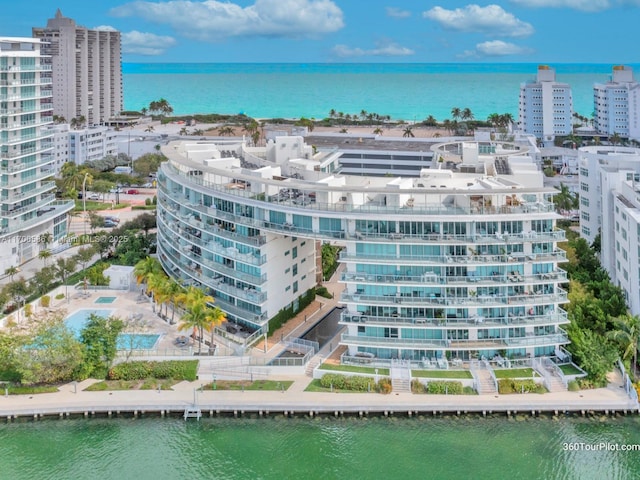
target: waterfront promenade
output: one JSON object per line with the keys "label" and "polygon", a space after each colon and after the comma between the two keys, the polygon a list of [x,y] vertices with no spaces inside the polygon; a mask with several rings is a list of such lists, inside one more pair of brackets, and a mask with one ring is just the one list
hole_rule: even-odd
{"label": "waterfront promenade", "polygon": [[304,375],[274,375],[269,376],[271,380],[292,380],[293,384],[286,391],[262,391],[202,390],[202,386],[210,381],[181,382],[168,391],[147,390],[86,392],[82,390],[95,381],[93,380],[63,385],[57,393],[0,396],[0,418],[81,415],[151,414],[156,415],[181,414],[188,408],[195,406],[201,410],[204,416],[219,414],[242,415],[252,413],[262,414],[313,415],[321,414],[340,415],[393,414],[399,415],[478,413],[530,414],[575,412],[579,414],[598,413],[638,413],[638,405],[629,399],[621,385],[619,375],[612,375],[613,382],[606,388],[574,392],[514,395],[422,395],[407,393],[393,393],[386,395],[376,393],[304,392],[311,379]]}

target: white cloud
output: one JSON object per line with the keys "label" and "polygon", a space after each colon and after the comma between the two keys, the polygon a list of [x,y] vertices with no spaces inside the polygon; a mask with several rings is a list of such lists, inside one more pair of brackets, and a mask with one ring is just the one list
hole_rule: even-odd
{"label": "white cloud", "polygon": [[123,53],[132,54],[148,55],[150,56],[163,54],[167,48],[177,44],[174,38],[167,36],[161,36],[150,33],[140,32],[135,30],[130,32],[122,34],[122,47]]}
{"label": "white cloud", "polygon": [[107,25],[103,25],[95,27],[94,26],[93,30],[106,31],[117,31],[117,29],[111,26]]}
{"label": "white cloud", "polygon": [[476,51],[483,56],[501,56],[525,54],[531,53],[530,49],[516,45],[512,43],[505,42],[498,40],[488,41],[476,45]]}
{"label": "white cloud", "polygon": [[395,18],[407,18],[411,16],[411,12],[406,10],[402,10],[398,8],[394,7],[386,7],[386,12],[387,16]]}
{"label": "white cloud", "polygon": [[495,4],[484,7],[473,4],[451,10],[437,6],[423,13],[423,17],[436,21],[445,29],[466,32],[482,33],[494,36],[503,36],[522,37],[531,35],[534,31],[533,26],[516,18],[513,14],[507,12],[500,6]]}
{"label": "white cloud", "polygon": [[414,55],[415,51],[406,47],[401,46],[395,43],[392,42],[379,45],[373,49],[363,49],[358,47],[354,48],[346,45],[336,45],[333,49],[334,54],[340,57],[352,57],[375,56],[407,56]]}
{"label": "white cloud", "polygon": [[612,6],[610,0],[509,0],[513,3],[524,6],[537,8],[538,7],[567,8],[584,11],[599,11],[607,9]]}
{"label": "white cloud", "polygon": [[160,3],[145,1],[138,1],[113,8],[110,12],[116,16],[124,17],[137,16],[154,23],[167,24],[183,35],[200,40],[218,40],[230,37],[250,37],[261,36],[284,37],[312,37],[325,33],[336,31],[344,27],[343,12],[332,0],[256,0],[253,5],[242,7],[234,3],[211,0],[200,1],[192,0],[174,0]]}

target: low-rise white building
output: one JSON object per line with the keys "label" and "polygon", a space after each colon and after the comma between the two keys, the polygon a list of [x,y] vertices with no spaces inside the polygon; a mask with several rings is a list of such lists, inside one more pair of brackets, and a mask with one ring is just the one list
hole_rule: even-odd
{"label": "low-rise white building", "polygon": [[595,126],[599,134],[610,135],[617,134],[622,137],[640,140],[640,84],[634,80],[632,67],[619,65],[613,67],[613,73],[609,82],[603,84],[595,83],[594,88]]}

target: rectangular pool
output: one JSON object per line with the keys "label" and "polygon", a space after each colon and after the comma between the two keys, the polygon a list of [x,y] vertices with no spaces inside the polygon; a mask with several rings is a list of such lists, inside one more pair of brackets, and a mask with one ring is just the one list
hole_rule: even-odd
{"label": "rectangular pool", "polygon": [[115,310],[113,309],[79,309],[72,314],[66,317],[65,322],[66,326],[77,335],[79,335],[82,329],[87,323],[91,315],[94,314],[101,317],[106,318],[114,314]]}
{"label": "rectangular pool", "polygon": [[100,304],[108,304],[113,303],[116,299],[116,297],[99,296],[95,301],[95,303]]}
{"label": "rectangular pool", "polygon": [[155,348],[160,336],[159,334],[135,334],[123,333],[118,336],[117,343],[117,350],[147,350]]}
{"label": "rectangular pool", "polygon": [[[118,336],[117,343],[118,350],[135,350],[154,349],[160,337],[160,334],[144,334],[122,333]],[[79,309],[65,319],[65,325],[78,337],[82,329],[87,323],[92,314],[105,318],[107,318],[115,313],[115,309]]]}

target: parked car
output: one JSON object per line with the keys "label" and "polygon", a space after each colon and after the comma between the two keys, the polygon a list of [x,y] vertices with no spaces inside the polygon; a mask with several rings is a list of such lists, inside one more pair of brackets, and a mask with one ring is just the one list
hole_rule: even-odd
{"label": "parked car", "polygon": [[119,225],[117,223],[109,220],[105,220],[104,224],[102,225],[106,228],[113,228]]}
{"label": "parked car", "polygon": [[142,188],[154,188],[154,186],[152,182],[148,182],[144,184],[143,183]]}
{"label": "parked car", "polygon": [[118,222],[119,224],[120,220],[118,217],[109,215],[104,217],[105,219],[105,221],[109,221],[117,224]]}
{"label": "parked car", "polygon": [[115,187],[117,188],[113,188],[109,190],[109,193],[124,193],[122,189]]}
{"label": "parked car", "polygon": [[126,193],[131,195],[135,195],[141,193],[136,189],[130,189],[125,191],[127,192]]}
{"label": "parked car", "polygon": [[100,200],[100,195],[97,193],[92,193],[88,195],[87,199],[92,200]]}

